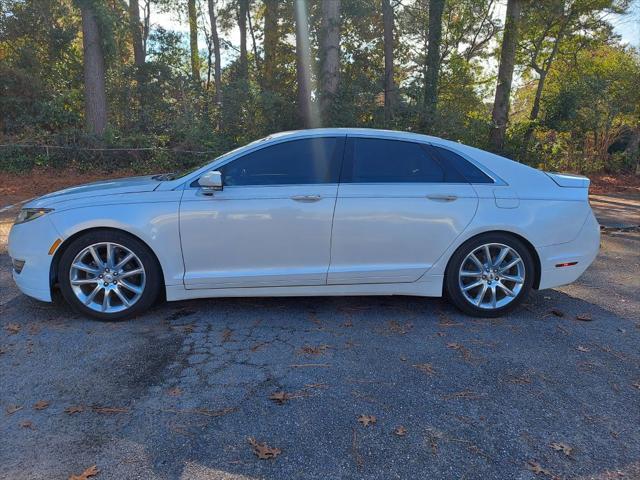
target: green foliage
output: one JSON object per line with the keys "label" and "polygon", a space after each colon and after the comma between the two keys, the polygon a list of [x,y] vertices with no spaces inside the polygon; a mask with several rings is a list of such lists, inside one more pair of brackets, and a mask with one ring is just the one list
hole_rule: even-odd
{"label": "green foliage", "polygon": [[[208,65],[210,41],[200,42],[201,83],[192,79],[188,35],[154,26],[146,42],[146,64],[134,67],[126,2],[97,0],[0,0],[0,144],[48,145],[52,147],[0,147],[0,170],[21,171],[36,167],[118,170],[126,169],[141,173],[188,168],[234,147],[278,131],[298,128],[294,0],[280,1],[273,83],[264,83],[264,4],[260,1],[249,2],[257,58],[251,36],[247,39],[249,72],[246,78],[239,67],[237,46],[228,41],[236,36],[238,0],[215,1],[223,49],[222,104],[215,103],[215,87]],[[626,11],[627,0],[547,0],[526,3],[517,58],[520,89],[513,96],[505,155],[547,169],[589,172],[633,170],[638,154],[626,149],[632,135],[640,126],[639,53],[618,43],[606,14]],[[428,7],[426,0],[391,1],[395,14],[395,82],[399,87],[393,119],[384,119],[384,54],[381,0],[341,0],[341,69],[338,96],[326,126],[352,126],[419,131],[423,106]],[[445,3],[437,117],[430,133],[487,149],[502,13],[495,0],[452,0]],[[95,11],[107,64],[108,131],[103,138],[88,137],[83,131],[84,90],[80,6],[88,2]],[[320,0],[308,1],[313,79],[316,83],[319,53]],[[155,5],[186,23],[186,0],[153,0]],[[198,4],[198,26],[205,37],[210,31],[206,0]],[[537,115],[530,114],[542,71],[545,76]]]}

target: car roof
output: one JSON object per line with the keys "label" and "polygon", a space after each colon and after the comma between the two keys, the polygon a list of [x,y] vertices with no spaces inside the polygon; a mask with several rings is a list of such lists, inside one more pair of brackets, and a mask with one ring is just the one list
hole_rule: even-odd
{"label": "car roof", "polygon": [[303,137],[323,136],[332,135],[343,135],[366,136],[381,138],[399,138],[434,143],[441,143],[447,141],[440,138],[412,132],[401,131],[381,129],[365,128],[315,128],[313,129],[297,130],[281,132],[270,135],[264,139],[279,139]]}

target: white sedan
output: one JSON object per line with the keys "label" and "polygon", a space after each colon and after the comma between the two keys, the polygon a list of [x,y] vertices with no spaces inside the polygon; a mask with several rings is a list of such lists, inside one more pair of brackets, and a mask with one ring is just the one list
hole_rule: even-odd
{"label": "white sedan", "polygon": [[583,177],[546,173],[487,152],[442,139],[409,133],[362,129],[321,129],[275,134],[228,153],[195,170],[185,173],[121,179],[73,187],[41,197],[24,205],[9,235],[14,281],[25,294],[49,302],[56,288],[77,311],[105,320],[126,318],[141,313],[163,294],[167,300],[219,297],[353,295],[383,295],[446,296],[462,311],[475,316],[499,316],[516,307],[531,290],[554,287],[575,281],[595,259],[599,248],[599,227],[588,202],[589,179]]}

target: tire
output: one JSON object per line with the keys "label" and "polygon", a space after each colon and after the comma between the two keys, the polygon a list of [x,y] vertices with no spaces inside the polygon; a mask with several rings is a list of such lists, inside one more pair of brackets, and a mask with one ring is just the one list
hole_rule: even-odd
{"label": "tire", "polygon": [[147,310],[157,299],[161,290],[162,274],[157,259],[147,245],[135,237],[124,232],[111,230],[94,230],[86,233],[71,241],[61,256],[58,266],[58,281],[62,295],[68,304],[79,313],[105,321],[115,321],[133,317]]}
{"label": "tire", "polygon": [[[482,234],[469,240],[460,246],[451,257],[445,275],[445,288],[447,296],[454,305],[465,314],[476,317],[496,317],[501,316],[515,309],[529,294],[534,281],[535,272],[534,261],[529,250],[520,240],[509,234],[499,232]],[[491,266],[487,261],[486,246],[489,246],[489,255]],[[505,248],[508,250],[503,259],[499,259]]]}

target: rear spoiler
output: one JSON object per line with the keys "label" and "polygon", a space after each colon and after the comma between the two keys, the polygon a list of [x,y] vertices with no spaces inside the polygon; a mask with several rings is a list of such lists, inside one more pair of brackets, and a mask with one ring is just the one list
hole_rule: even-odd
{"label": "rear spoiler", "polygon": [[583,176],[570,174],[543,172],[548,176],[560,187],[575,188],[588,188],[590,184],[589,178]]}

